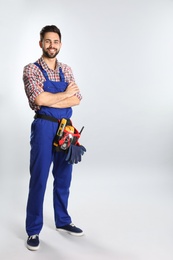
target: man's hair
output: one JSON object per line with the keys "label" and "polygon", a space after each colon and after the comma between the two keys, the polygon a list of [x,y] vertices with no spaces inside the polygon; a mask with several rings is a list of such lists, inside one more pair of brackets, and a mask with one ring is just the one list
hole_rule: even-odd
{"label": "man's hair", "polygon": [[40,32],[40,40],[42,41],[44,37],[45,33],[49,32],[53,32],[58,34],[61,42],[61,33],[59,28],[58,28],[54,25],[48,25],[44,27],[43,27],[41,31]]}

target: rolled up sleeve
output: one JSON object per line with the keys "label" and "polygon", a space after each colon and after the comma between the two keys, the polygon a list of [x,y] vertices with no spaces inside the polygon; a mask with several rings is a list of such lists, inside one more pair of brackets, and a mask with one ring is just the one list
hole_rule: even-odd
{"label": "rolled up sleeve", "polygon": [[24,84],[25,92],[27,96],[29,104],[31,108],[31,109],[35,110],[39,109],[39,107],[35,105],[35,101],[36,97],[44,91],[43,88],[43,84],[44,80],[40,74],[40,72],[34,64],[30,64],[24,67],[23,76],[23,80]]}
{"label": "rolled up sleeve", "polygon": [[[73,82],[75,82],[75,80],[72,70],[70,66],[65,65],[64,68],[64,72],[66,76],[66,77],[68,83]],[[82,100],[82,96],[80,92],[79,92],[74,95],[81,101]]]}

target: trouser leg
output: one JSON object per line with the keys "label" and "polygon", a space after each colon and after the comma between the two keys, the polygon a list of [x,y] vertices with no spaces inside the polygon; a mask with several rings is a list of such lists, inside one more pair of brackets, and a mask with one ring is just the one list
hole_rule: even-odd
{"label": "trouser leg", "polygon": [[33,122],[32,126],[31,137],[31,141],[30,164],[30,176],[29,191],[27,204],[26,215],[26,231],[29,236],[36,234],[39,234],[42,228],[43,224],[43,204],[45,191],[50,167],[52,160],[52,145],[51,134],[50,127],[47,122],[38,119],[38,120]]}
{"label": "trouser leg", "polygon": [[43,157],[45,158],[45,157],[39,146],[35,146],[37,147],[32,147],[33,151],[31,151],[31,172],[29,188],[29,192],[27,206],[26,226],[26,230],[29,236],[30,235],[39,234],[42,228],[43,224],[43,203],[46,186],[51,160],[50,156],[46,158],[44,162],[40,159]]}
{"label": "trouser leg", "polygon": [[56,227],[60,227],[71,223],[71,218],[68,212],[67,207],[68,209],[68,204],[69,192],[72,174],[72,165],[68,164],[65,160],[66,154],[63,152],[56,152],[54,155],[53,175],[54,179],[53,195],[54,213],[55,223]]}

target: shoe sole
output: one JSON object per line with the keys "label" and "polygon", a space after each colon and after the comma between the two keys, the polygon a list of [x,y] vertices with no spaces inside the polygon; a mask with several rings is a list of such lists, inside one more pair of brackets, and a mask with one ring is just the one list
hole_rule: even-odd
{"label": "shoe sole", "polygon": [[67,233],[71,235],[79,237],[84,235],[84,232],[79,233],[75,233],[70,231],[59,228],[56,228],[56,230],[63,233]]}
{"label": "shoe sole", "polygon": [[37,251],[38,250],[40,246],[34,247],[27,245],[27,249],[31,251]]}

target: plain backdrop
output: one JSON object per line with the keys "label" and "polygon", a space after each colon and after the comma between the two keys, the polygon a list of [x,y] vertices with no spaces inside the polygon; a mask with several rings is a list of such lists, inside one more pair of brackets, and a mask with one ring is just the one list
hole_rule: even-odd
{"label": "plain backdrop", "polygon": [[[173,167],[173,0],[167,0],[80,0],[48,0],[7,0],[0,4],[0,49],[1,65],[0,114],[1,124],[0,131],[1,145],[0,149],[1,199],[1,222],[0,255],[2,259],[39,259],[92,259],[99,259],[138,260],[173,259],[172,243],[173,239],[173,207],[172,203],[173,193],[172,189],[173,179],[172,175]],[[23,67],[30,62],[35,62],[41,55],[41,50],[39,46],[39,32],[43,26],[55,24],[62,30],[62,48],[58,56],[58,60],[71,66],[77,83],[80,88],[83,98],[81,105],[74,108],[73,122],[78,129],[85,125],[81,138],[81,143],[88,149],[81,164],[74,167],[74,176],[71,193],[70,208],[76,221],[88,231],[88,237],[81,240],[77,246],[76,241],[68,240],[64,237],[58,237],[58,249],[51,244],[50,239],[55,244],[57,234],[53,231],[52,192],[52,180],[50,175],[45,202],[45,217],[47,225],[43,231],[44,241],[39,252],[31,255],[25,248],[24,243],[26,236],[24,228],[25,214],[25,206],[27,197],[29,176],[29,150],[30,126],[33,119],[34,113],[29,107],[24,90],[22,79]]]}

